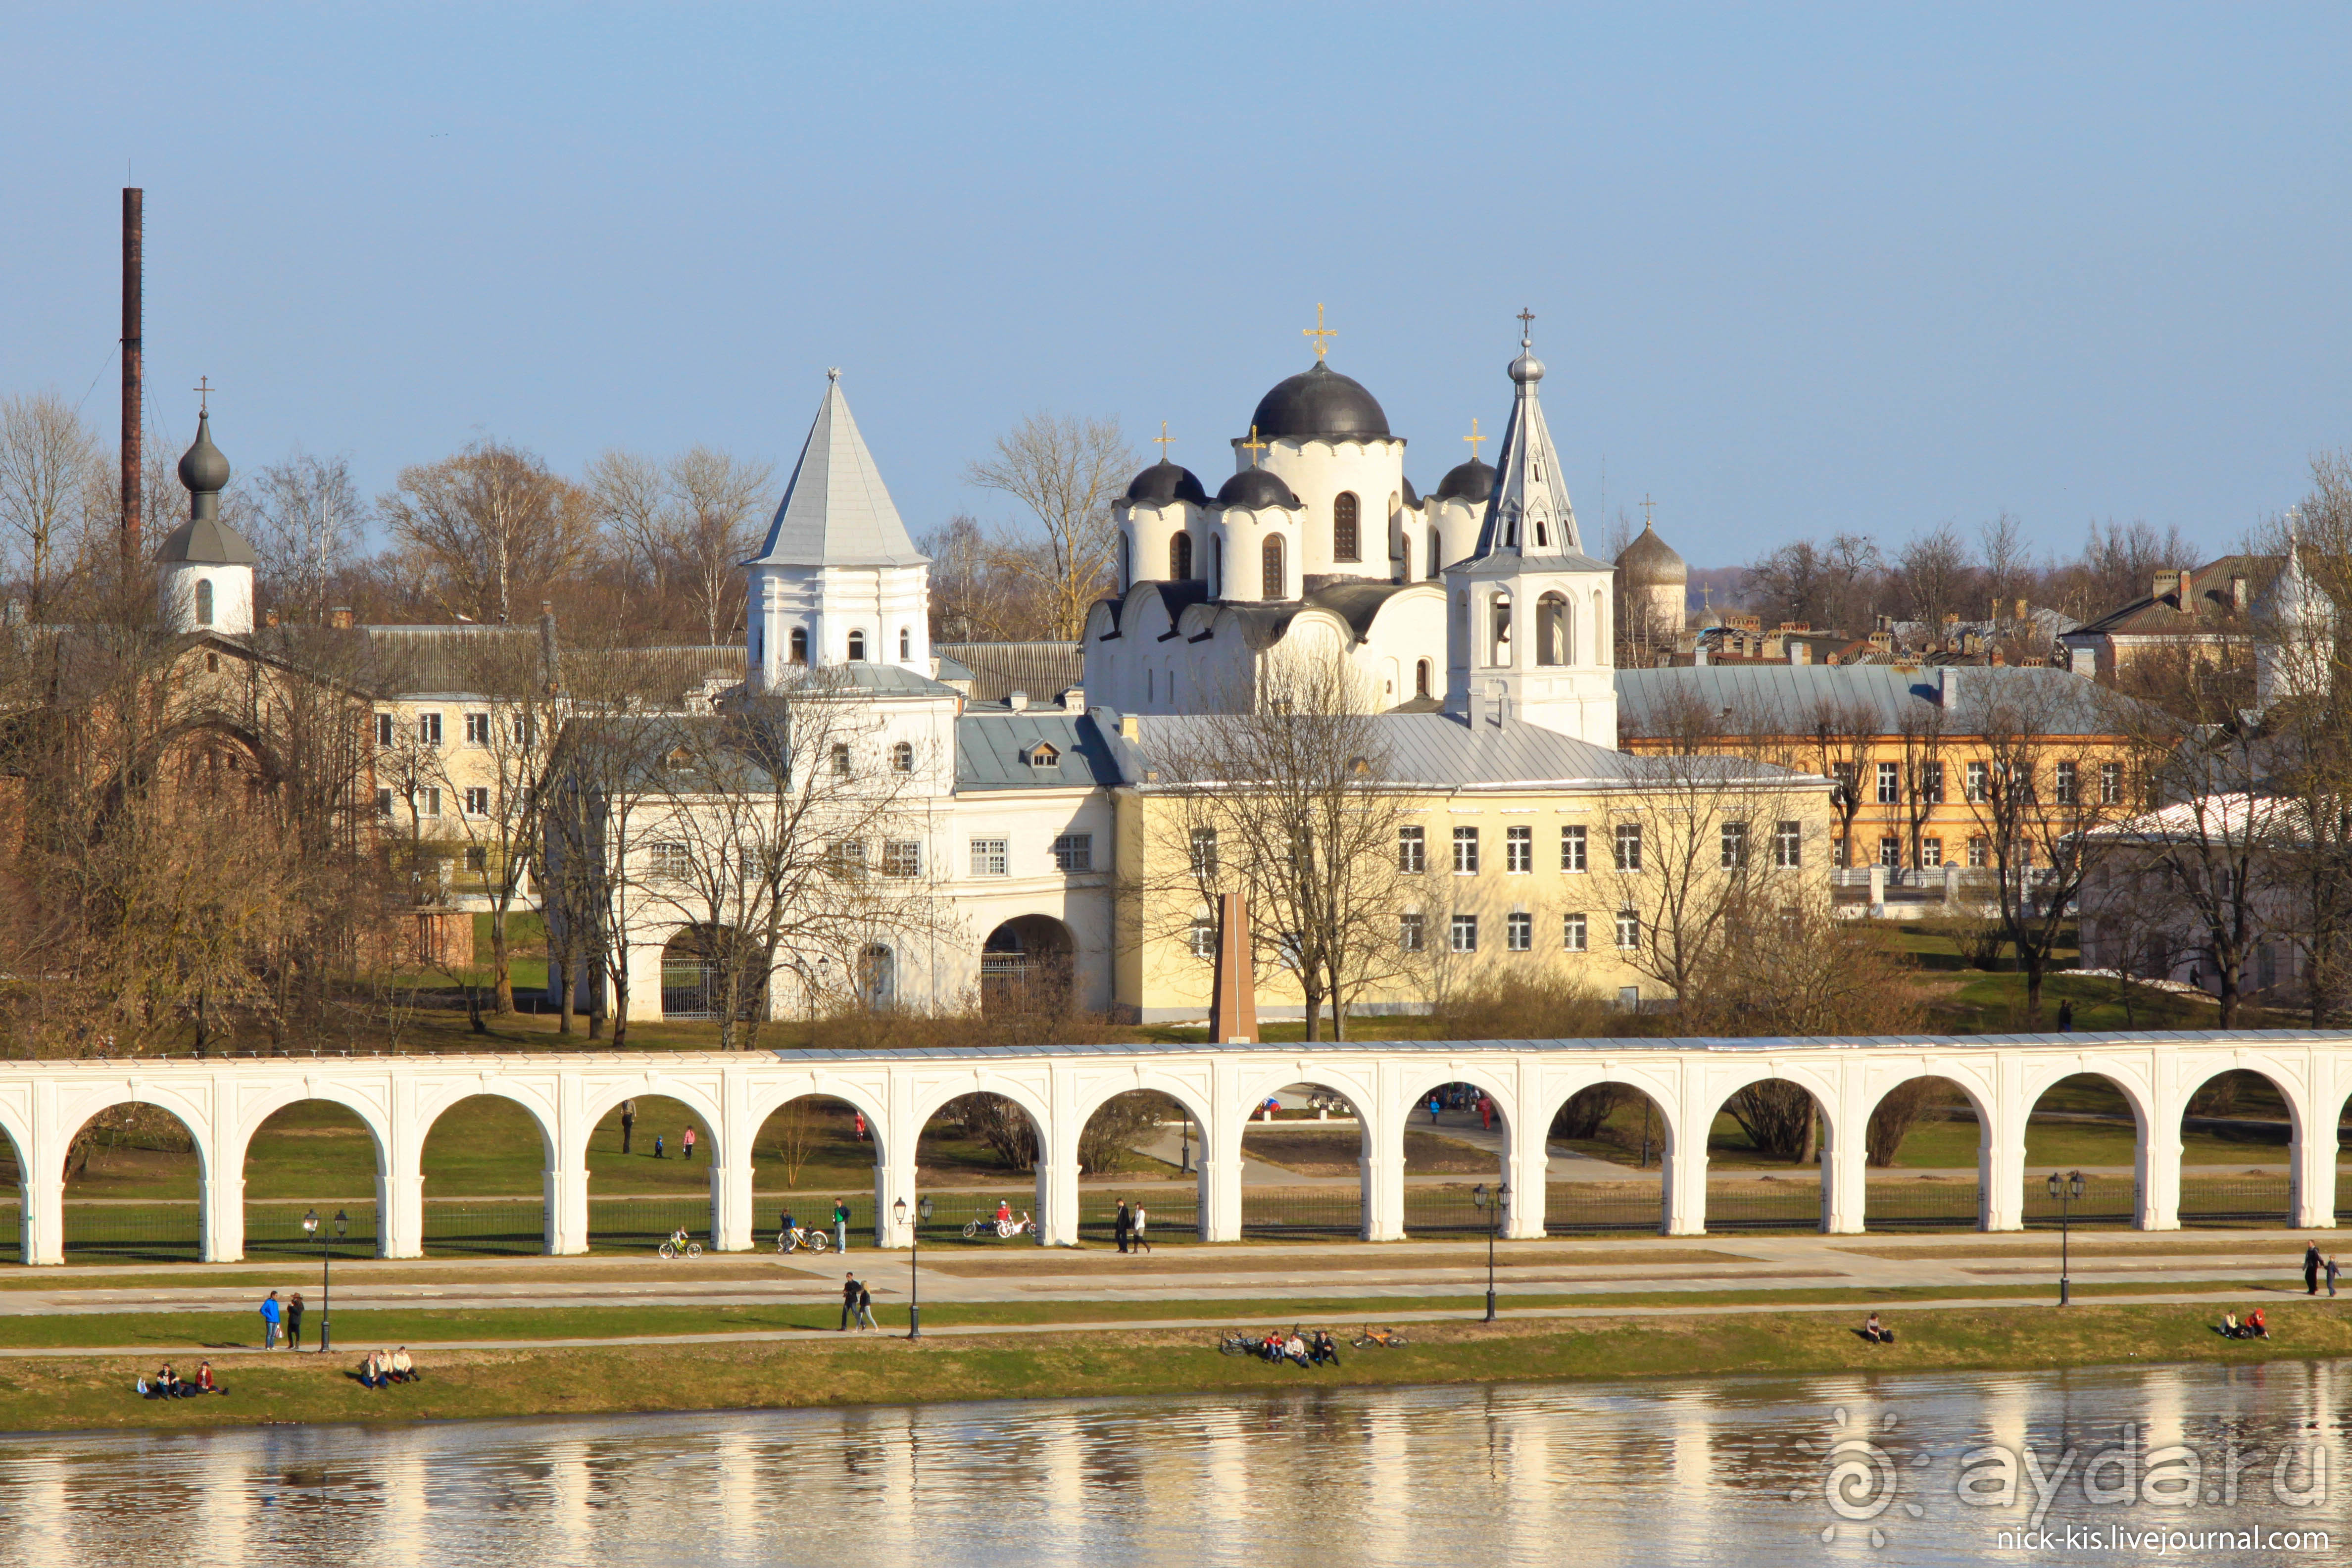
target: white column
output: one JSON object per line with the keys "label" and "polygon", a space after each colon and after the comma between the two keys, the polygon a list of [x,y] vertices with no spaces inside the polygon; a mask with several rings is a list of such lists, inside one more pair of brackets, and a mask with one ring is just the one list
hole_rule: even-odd
{"label": "white column", "polygon": [[2290,1155],[2293,1205],[2290,1223],[2297,1229],[2335,1228],[2338,1138],[2336,1116],[2315,1113],[2307,1102],[2295,1122]]}
{"label": "white column", "polygon": [[[1503,1235],[1513,1239],[1541,1239],[1546,1234],[1549,1117],[1538,1108],[1521,1103],[1518,1117],[1507,1126],[1502,1178],[1509,1192]],[[1534,1075],[1531,1070],[1521,1075],[1522,1094]]]}
{"label": "white column", "polygon": [[[910,1114],[910,1089],[902,1074],[894,1069],[889,1081],[887,1117],[877,1118],[872,1130],[876,1144],[875,1185],[875,1215],[876,1246],[886,1248],[903,1248],[910,1246],[919,1221],[916,1152],[922,1124]],[[892,1205],[903,1199],[908,1207],[904,1225],[898,1223]]]}
{"label": "white column", "polygon": [[1866,1144],[1863,1131],[1868,1116],[1860,1108],[1861,1096],[1850,1086],[1842,1086],[1837,1106],[1823,1114],[1824,1137],[1819,1163],[1823,1193],[1822,1230],[1826,1234],[1854,1235],[1864,1233],[1866,1201]]}
{"label": "white column", "polygon": [[1980,1227],[1988,1231],[2017,1231],[2022,1229],[2026,1110],[2019,1105],[2020,1090],[2012,1074],[1997,1070],[1997,1087],[1990,1107],[1979,1111],[1989,1119],[1979,1128],[1979,1168]]}
{"label": "white column", "polygon": [[231,1125],[236,1100],[234,1085],[216,1078],[211,1085],[209,1121],[201,1135],[204,1140],[203,1174],[200,1180],[200,1259],[209,1264],[241,1261],[245,1234],[243,1152]]}
{"label": "white column", "polygon": [[2179,1205],[2184,1147],[2180,1134],[2183,1106],[2160,1085],[2153,1095],[2152,1124],[2139,1127],[2134,1163],[2139,1197],[2135,1227],[2149,1231],[2167,1231],[2179,1228]]}
{"label": "white column", "polygon": [[627,949],[626,966],[629,991],[627,1016],[629,1022],[656,1022],[662,1020],[661,976],[663,950],[668,929],[663,927],[658,933],[661,940],[631,942]]}
{"label": "white column", "polygon": [[424,1198],[421,1155],[425,1130],[417,1114],[415,1080],[406,1073],[389,1075],[385,1096],[390,1108],[382,1148],[378,1151],[379,1166],[376,1182],[379,1258],[409,1258],[424,1257]]}
{"label": "white column", "polygon": [[[1377,1104],[1358,1106],[1361,1128],[1360,1177],[1362,1188],[1363,1238],[1370,1241],[1405,1240],[1403,1129],[1410,1120],[1409,1110],[1400,1117],[1387,1102],[1396,1098],[1391,1092],[1379,1092]],[[1393,1087],[1382,1084],[1382,1091]]]}
{"label": "white column", "polygon": [[1237,1242],[1243,1239],[1243,1164],[1238,1131],[1228,1134],[1223,1124],[1234,1118],[1229,1108],[1218,1123],[1202,1122],[1196,1156],[1197,1187],[1202,1241],[1208,1242]]}
{"label": "white column", "polygon": [[1040,1245],[1050,1247],[1076,1246],[1079,1238],[1079,1168],[1074,1147],[1066,1159],[1042,1160],[1035,1168],[1034,1217],[1038,1226]]}
{"label": "white column", "polygon": [[583,1163],[567,1163],[543,1172],[543,1199],[545,1206],[546,1253],[551,1256],[584,1255],[589,1249],[589,1174]]}
{"label": "white column", "polygon": [[1705,1235],[1708,1163],[1706,1145],[1717,1106],[1708,1100],[1708,1088],[1704,1065],[1681,1064],[1682,1082],[1676,1087],[1675,1113],[1665,1131],[1666,1146],[1661,1163],[1664,1216],[1664,1234],[1674,1236]]}
{"label": "white column", "polygon": [[709,1173],[712,1210],[710,1231],[714,1251],[745,1251],[755,1247],[756,1220],[753,1212],[754,1171],[751,1155],[757,1128],[750,1114],[750,1086],[743,1071],[723,1070],[719,1086],[719,1111],[716,1124],[709,1127],[711,1168]]}
{"label": "white column", "polygon": [[[22,1259],[25,1264],[54,1266],[62,1263],[62,1176],[38,1177],[28,1174],[20,1182]],[[28,1171],[61,1168],[61,1155],[57,1161],[28,1166]]]}

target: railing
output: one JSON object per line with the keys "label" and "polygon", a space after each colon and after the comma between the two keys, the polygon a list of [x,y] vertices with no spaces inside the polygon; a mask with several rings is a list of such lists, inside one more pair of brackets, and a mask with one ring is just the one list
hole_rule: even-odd
{"label": "railing", "polygon": [[1245,1237],[1318,1238],[1358,1237],[1363,1232],[1363,1209],[1360,1187],[1340,1188],[1300,1188],[1245,1189],[1243,1195],[1243,1233]]}

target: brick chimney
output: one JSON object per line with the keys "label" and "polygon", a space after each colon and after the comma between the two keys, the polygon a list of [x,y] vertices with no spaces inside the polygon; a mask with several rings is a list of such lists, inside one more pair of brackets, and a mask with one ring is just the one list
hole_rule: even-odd
{"label": "brick chimney", "polygon": [[329,609],[329,626],[335,629],[352,629],[353,626],[353,612],[351,607],[340,606]]}

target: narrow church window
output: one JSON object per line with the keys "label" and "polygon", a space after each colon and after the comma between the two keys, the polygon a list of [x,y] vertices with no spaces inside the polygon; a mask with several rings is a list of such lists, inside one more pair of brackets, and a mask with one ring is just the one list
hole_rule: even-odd
{"label": "narrow church window", "polygon": [[195,587],[195,620],[198,625],[208,626],[213,625],[215,613],[215,590],[211,581],[200,579]]}
{"label": "narrow church window", "polygon": [[847,648],[847,657],[851,661],[863,661],[866,657],[866,639],[862,630],[854,630],[848,635]]}
{"label": "narrow church window", "polygon": [[1442,573],[1442,544],[1440,532],[1433,527],[1430,530],[1425,558],[1426,577],[1433,580],[1437,579]]}
{"label": "narrow church window", "polygon": [[1211,582],[1210,585],[1212,597],[1221,596],[1223,561],[1223,539],[1213,540]]}
{"label": "narrow church window", "polygon": [[1262,550],[1262,598],[1268,600],[1280,600],[1286,597],[1285,565],[1283,541],[1279,534],[1265,539]]}
{"label": "narrow church window", "polygon": [[912,744],[903,741],[893,744],[892,754],[894,770],[902,773],[912,773],[914,757]]}
{"label": "narrow church window", "polygon": [[1119,584],[1122,589],[1132,583],[1134,579],[1131,556],[1131,539],[1122,532],[1119,542]]}
{"label": "narrow church window", "polygon": [[1423,699],[1429,698],[1432,694],[1433,667],[1431,659],[1422,658],[1415,663],[1415,697]]}
{"label": "narrow church window", "polygon": [[1512,606],[1508,595],[1496,595],[1489,600],[1490,635],[1487,662],[1490,667],[1503,667],[1510,664]]}
{"label": "narrow church window", "polygon": [[1188,533],[1178,533],[1171,538],[1170,543],[1170,578],[1174,581],[1189,581],[1192,576],[1192,543]]}
{"label": "narrow church window", "polygon": [[805,629],[796,627],[791,631],[789,641],[790,663],[796,666],[805,666],[808,661],[808,635]]}
{"label": "narrow church window", "polygon": [[899,639],[899,658],[903,660],[911,658],[911,632],[909,628],[902,627]]}
{"label": "narrow church window", "polygon": [[1343,492],[1335,499],[1333,505],[1333,556],[1335,561],[1354,563],[1360,561],[1360,506],[1358,498],[1353,492]]}
{"label": "narrow church window", "polygon": [[1570,662],[1572,645],[1572,622],[1568,601],[1559,594],[1545,594],[1538,602],[1537,662],[1540,665],[1560,665]]}

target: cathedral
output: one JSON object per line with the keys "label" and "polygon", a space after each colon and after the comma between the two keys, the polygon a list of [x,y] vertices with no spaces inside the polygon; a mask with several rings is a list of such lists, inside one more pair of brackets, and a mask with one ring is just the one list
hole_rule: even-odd
{"label": "cathedral", "polygon": [[1513,398],[1495,465],[1474,458],[1452,468],[1425,499],[1405,475],[1405,444],[1370,390],[1328,366],[1319,337],[1315,365],[1277,384],[1258,402],[1246,436],[1234,437],[1234,471],[1212,496],[1195,474],[1164,458],[1138,475],[1114,509],[1120,537],[1118,595],[1094,606],[1083,639],[1087,699],[1137,715],[1231,710],[1253,707],[1267,662],[1286,656],[1343,657],[1373,708],[1517,719],[1612,750],[1617,745],[1612,565],[1587,554],[1538,397],[1545,369],[1525,331],[1508,371]]}

